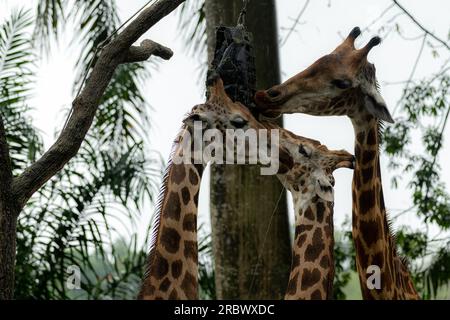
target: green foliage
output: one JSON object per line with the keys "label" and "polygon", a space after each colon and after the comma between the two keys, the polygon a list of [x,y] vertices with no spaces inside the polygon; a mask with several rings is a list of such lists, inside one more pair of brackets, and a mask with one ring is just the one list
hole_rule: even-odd
{"label": "green foliage", "polygon": [[198,252],[199,250],[199,295],[200,299],[208,300],[213,300],[217,299],[216,293],[215,276],[215,272],[213,260],[212,248],[211,235],[209,234],[202,236],[202,226],[200,226],[199,235]]}
{"label": "green foliage", "polygon": [[[402,111],[401,116],[397,117],[395,125],[387,127],[384,136],[384,149],[391,158],[390,167],[400,173],[392,179],[393,185],[397,186],[402,176],[412,177],[407,186],[411,190],[413,207],[409,212],[416,212],[425,224],[433,223],[443,230],[448,230],[450,226],[450,196],[446,190],[439,164],[439,156],[442,150],[444,135],[450,111],[450,104],[449,99],[450,77],[444,72],[405,89],[402,101]],[[405,228],[398,231],[397,240],[400,253],[410,260],[414,281],[425,299],[437,296],[439,286],[447,285],[450,280],[450,274],[445,272],[445,267],[447,248],[443,245],[450,239],[438,241],[428,238],[427,231],[412,231]]]}
{"label": "green foliage", "polygon": [[[100,299],[130,299],[136,296],[145,263],[147,240],[137,242],[136,227],[145,203],[152,201],[157,179],[160,175],[160,163],[149,158],[152,154],[148,149],[149,106],[144,97],[141,86],[150,73],[141,65],[131,64],[119,68],[106,91],[91,129],[78,154],[57,175],[35,194],[19,217],[17,246],[16,287],[15,297],[22,299],[60,299],[77,298]],[[79,75],[76,87],[80,87],[83,76],[90,65],[90,60],[98,55],[97,46],[115,30],[119,23],[115,1],[75,1],[76,11],[68,1],[39,1],[34,21],[30,12],[22,10],[12,14],[10,18],[0,26],[0,112],[4,120],[14,168],[14,174],[19,174],[43,152],[42,139],[29,118],[29,109],[26,103],[33,85],[36,58],[31,30],[35,29],[34,40],[49,48],[50,35],[60,36],[67,20],[64,12],[70,12],[68,17],[79,23],[83,51],[78,65]],[[66,282],[69,266],[79,267],[82,276],[81,291],[67,290]]]}

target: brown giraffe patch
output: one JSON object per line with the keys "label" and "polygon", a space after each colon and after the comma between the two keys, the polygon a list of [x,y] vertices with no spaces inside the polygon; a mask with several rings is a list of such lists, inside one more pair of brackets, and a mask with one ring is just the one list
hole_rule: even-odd
{"label": "brown giraffe patch", "polygon": [[190,199],[190,193],[188,188],[186,187],[184,187],[181,191],[181,195],[183,200],[183,204],[186,205],[189,203]]}
{"label": "brown giraffe patch", "polygon": [[179,295],[178,297],[177,290],[175,289],[173,289],[170,294],[169,296],[169,300],[179,300]]}
{"label": "brown giraffe patch", "polygon": [[197,242],[193,241],[184,241],[184,256],[188,259],[192,259],[193,261],[197,261],[198,259],[198,255]]}
{"label": "brown giraffe patch", "polygon": [[322,201],[319,201],[316,206],[317,212],[316,210],[317,221],[320,223],[324,222],[323,221],[325,210],[325,206]]}
{"label": "brown giraffe patch", "polygon": [[364,169],[363,168],[362,173],[363,183],[365,184],[369,182],[369,181],[373,179],[373,167],[369,167]]}
{"label": "brown giraffe patch", "polygon": [[305,269],[301,280],[301,289],[304,290],[308,289],[319,281],[321,276],[320,271],[317,269],[313,269],[311,272],[309,269]]}
{"label": "brown giraffe patch", "polygon": [[299,266],[300,264],[300,255],[296,254],[293,258],[292,263],[292,268],[295,268]]}
{"label": "brown giraffe patch", "polygon": [[371,221],[368,222],[361,220],[359,222],[359,228],[361,236],[364,241],[367,245],[369,247],[373,246],[382,236],[382,234],[380,229],[376,223],[377,222]]}
{"label": "brown giraffe patch", "polygon": [[175,279],[178,279],[180,276],[182,272],[183,267],[182,262],[181,260],[177,260],[173,262],[171,266],[172,277]]}
{"label": "brown giraffe patch", "polygon": [[199,192],[201,191],[199,190],[195,193],[194,198],[195,205],[196,204],[198,204]]}
{"label": "brown giraffe patch", "polygon": [[154,275],[156,279],[160,280],[168,273],[169,269],[169,265],[166,259],[164,257],[163,258],[159,252],[156,252],[154,259],[155,259],[153,265],[155,269]]}
{"label": "brown giraffe patch", "polygon": [[367,139],[367,141],[366,139],[368,145],[375,145],[377,141],[376,137],[376,133],[374,129],[375,128],[371,128],[369,132],[368,131]]}
{"label": "brown giraffe patch", "polygon": [[168,227],[163,227],[162,233],[161,236],[161,244],[168,252],[173,254],[174,253],[178,252],[179,249],[181,236],[179,235],[178,231],[172,228]]}
{"label": "brown giraffe patch", "polygon": [[375,194],[373,190],[374,189],[371,189],[366,191],[362,191],[360,195],[359,196],[359,204],[360,210],[358,211],[362,214],[367,214],[375,205]]}
{"label": "brown giraffe patch", "polygon": [[194,214],[188,214],[184,217],[183,222],[183,230],[185,231],[196,232],[197,230],[196,221],[197,223],[197,216]]}
{"label": "brown giraffe patch", "polygon": [[192,185],[197,185],[199,181],[198,177],[196,172],[191,168],[189,171],[189,180]]}
{"label": "brown giraffe patch", "polygon": [[168,290],[169,288],[171,283],[169,279],[167,278],[165,278],[161,283],[159,287],[159,290],[163,292],[169,291]]}
{"label": "brown giraffe patch", "polygon": [[299,235],[303,234],[306,231],[312,230],[313,226],[314,225],[309,225],[301,224],[303,225],[296,226],[295,234]]}
{"label": "brown giraffe patch", "polygon": [[326,255],[322,257],[320,262],[320,266],[325,269],[329,267],[330,265],[328,255],[327,257]]}
{"label": "brown giraffe patch", "polygon": [[311,208],[312,207],[308,207],[306,211],[304,212],[304,216],[310,220],[313,220],[314,222],[315,218],[313,212]]}
{"label": "brown giraffe patch", "polygon": [[149,284],[151,285],[148,285],[143,288],[143,292],[140,295],[141,299],[142,297],[143,296],[152,296],[154,293],[156,289],[153,285]]}
{"label": "brown giraffe patch", "polygon": [[363,152],[362,159],[362,163],[365,164],[369,163],[370,162],[374,159],[376,155],[376,151],[370,150],[366,150]]}
{"label": "brown giraffe patch", "polygon": [[303,235],[299,235],[297,241],[297,246],[301,247],[305,243],[307,236],[307,234],[301,234]]}
{"label": "brown giraffe patch", "polygon": [[308,261],[314,261],[319,257],[323,250],[324,250],[325,246],[323,242],[322,233],[321,229],[316,229],[314,232],[312,239],[312,243],[309,245],[305,251],[305,260]]}
{"label": "brown giraffe patch", "polygon": [[191,299],[195,298],[197,295],[197,281],[195,277],[188,272],[186,272],[185,276],[181,284],[181,289],[185,292],[187,297]]}
{"label": "brown giraffe patch", "polygon": [[176,184],[180,184],[185,178],[186,177],[185,166],[183,165],[179,165],[173,164],[173,166],[171,174],[171,181]]}
{"label": "brown giraffe patch", "polygon": [[358,142],[360,145],[364,144],[365,133],[363,132],[359,132],[361,133],[358,133],[356,138]]}
{"label": "brown giraffe patch", "polygon": [[286,294],[290,295],[294,295],[295,294],[297,290],[297,286],[298,278],[299,274],[297,272],[293,278],[289,280],[287,289],[286,290]]}
{"label": "brown giraffe patch", "polygon": [[178,194],[175,192],[171,192],[167,200],[164,210],[163,214],[165,218],[170,218],[178,221],[180,218],[181,213],[180,202]]}
{"label": "brown giraffe patch", "polygon": [[315,290],[311,295],[311,300],[322,300],[322,295],[319,289]]}

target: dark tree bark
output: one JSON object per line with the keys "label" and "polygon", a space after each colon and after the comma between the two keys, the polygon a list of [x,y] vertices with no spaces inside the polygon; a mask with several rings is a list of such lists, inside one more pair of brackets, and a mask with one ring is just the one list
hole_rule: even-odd
{"label": "dark tree bark", "polygon": [[9,154],[9,149],[6,140],[6,134],[4,129],[3,120],[0,114],[0,300],[12,299],[13,295],[14,281],[14,274],[16,242],[16,217],[18,210],[17,206],[12,195],[11,187],[12,181],[12,171],[11,162]]}
{"label": "dark tree bark", "polygon": [[[216,271],[217,295],[219,299],[282,299],[288,281],[291,259],[290,237],[287,210],[286,196],[281,185],[276,177],[261,176],[258,166],[237,166],[224,165],[212,167],[211,180],[211,212],[213,247]],[[280,83],[277,28],[275,5],[273,0],[254,0],[249,2],[247,20],[247,28],[254,35],[254,51],[256,58],[257,88],[262,89]],[[207,41],[208,45],[208,61],[212,61],[215,45],[215,28],[220,25],[235,26],[243,4],[243,0],[206,0]]]}
{"label": "dark tree bark", "polygon": [[14,273],[16,249],[16,228],[18,215],[31,196],[59,171],[76,155],[92,123],[100,101],[117,67],[122,63],[146,61],[152,55],[158,56],[164,59],[169,59],[173,54],[171,50],[150,40],[144,40],[140,46],[132,46],[136,41],[155,24],[182,4],[186,0],[161,0],[144,10],[120,33],[102,50],[80,95],[73,101],[71,114],[67,124],[56,141],[41,158],[24,170],[22,174],[17,177],[12,177],[9,153],[3,125],[0,118],[0,299],[12,299],[14,292]]}

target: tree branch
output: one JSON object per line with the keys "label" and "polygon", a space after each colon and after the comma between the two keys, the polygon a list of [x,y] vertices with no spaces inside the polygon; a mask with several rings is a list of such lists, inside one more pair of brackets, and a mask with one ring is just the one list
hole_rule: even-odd
{"label": "tree branch", "polygon": [[[145,10],[134,20],[103,49],[83,89],[73,102],[73,111],[66,125],[57,140],[41,158],[30,166],[19,176],[14,179],[12,186],[13,192],[20,206],[24,206],[27,201],[37,190],[57,173],[70,159],[76,155],[91,125],[101,99],[117,67],[126,60],[133,58],[137,59],[136,48],[130,48],[140,37],[159,21],[178,7],[186,0],[160,0]],[[168,49],[152,42],[153,52],[154,54],[168,58]],[[144,45],[139,48],[139,58],[151,56],[146,46],[150,43],[144,41]],[[141,50],[146,51],[143,56]]]}
{"label": "tree branch", "polygon": [[171,49],[161,45],[151,40],[144,40],[140,46],[134,46],[130,47],[129,51],[123,62],[124,63],[128,63],[145,61],[149,59],[151,55],[157,56],[165,60],[169,60],[173,56],[173,52]]}
{"label": "tree branch", "polygon": [[420,24],[412,15],[412,14],[407,11],[397,0],[393,0],[393,1],[397,7],[401,9],[415,24],[427,34],[435,40],[440,43],[449,50],[450,50],[450,45],[445,41],[439,38],[427,29]]}

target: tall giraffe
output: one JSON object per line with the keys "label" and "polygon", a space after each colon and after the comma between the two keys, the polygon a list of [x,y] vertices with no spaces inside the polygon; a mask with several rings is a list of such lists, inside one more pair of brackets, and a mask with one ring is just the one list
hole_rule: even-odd
{"label": "tall giraffe", "polygon": [[[195,164],[197,159],[191,158],[191,164],[176,164],[171,161],[164,177],[153,226],[150,252],[148,258],[146,271],[138,298],[147,300],[162,299],[176,300],[181,299],[198,299],[198,258],[197,235],[197,219],[198,199],[204,163]],[[204,129],[220,129],[223,133],[227,129],[265,129],[241,103],[233,103],[225,93],[222,81],[218,79],[210,89],[210,97],[206,103],[195,106],[185,119],[181,132],[175,141],[171,158],[182,158],[187,149],[183,142],[192,134],[194,121],[201,121]],[[279,148],[279,172],[284,172],[290,169],[293,163],[289,154],[283,148]],[[209,145],[203,141],[203,150]],[[195,148],[195,143],[186,147]],[[246,152],[246,161],[250,153]],[[236,147],[232,150],[236,155]],[[267,148],[271,147],[269,140]],[[191,152],[192,158],[195,152]]]}
{"label": "tall giraffe", "polygon": [[284,129],[280,128],[280,144],[289,151],[294,161],[294,166],[287,172],[278,176],[283,185],[291,192],[294,201],[295,223],[295,233],[294,237],[291,272],[285,296],[285,300],[321,300],[332,299],[334,275],[334,235],[333,220],[334,182],[333,171],[339,168],[354,168],[354,156],[345,151],[334,151],[314,140],[295,135]]}
{"label": "tall giraffe", "polygon": [[[275,86],[266,91],[257,92],[255,98],[259,106],[260,111],[271,117],[284,113],[306,113],[312,115],[346,115],[351,119],[355,133],[355,154],[356,160],[352,188],[353,207],[352,212],[352,231],[356,252],[356,261],[363,297],[367,299],[419,299],[405,262],[397,255],[395,240],[390,230],[384,202],[380,171],[379,150],[382,121],[394,122],[378,89],[374,65],[367,61],[367,56],[370,50],[382,42],[379,37],[372,38],[364,48],[355,49],[355,39],[362,33],[358,27],[352,30],[347,38],[330,54],[323,56],[309,67],[280,85]],[[371,272],[376,276],[377,266],[380,271],[381,287],[372,281]]]}

